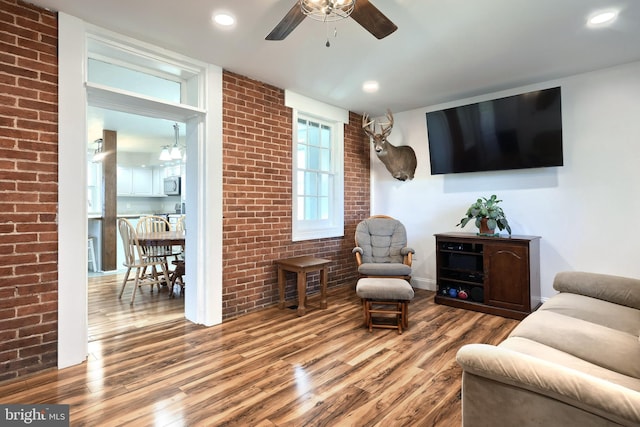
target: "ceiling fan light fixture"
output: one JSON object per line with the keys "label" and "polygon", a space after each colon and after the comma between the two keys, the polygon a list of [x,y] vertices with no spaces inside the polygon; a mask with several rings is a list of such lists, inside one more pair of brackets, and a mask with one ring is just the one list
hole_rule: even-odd
{"label": "ceiling fan light fixture", "polygon": [[347,18],[353,11],[356,0],[299,0],[301,9],[306,16],[319,21],[328,22],[335,21]]}

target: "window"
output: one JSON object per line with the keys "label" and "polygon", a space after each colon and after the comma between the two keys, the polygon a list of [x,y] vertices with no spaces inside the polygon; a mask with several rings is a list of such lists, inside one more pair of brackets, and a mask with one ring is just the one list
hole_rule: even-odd
{"label": "window", "polygon": [[296,158],[297,203],[296,216],[298,221],[325,221],[329,219],[329,204],[334,176],[331,166],[332,131],[331,126],[307,119],[299,117],[297,123],[297,138]]}
{"label": "window", "polygon": [[348,112],[286,91],[286,105],[293,108],[293,151],[293,197],[292,228],[294,241],[344,236],[344,178],[343,167],[344,125],[348,120]]}
{"label": "window", "polygon": [[178,81],[152,75],[151,71],[147,72],[132,69],[125,66],[112,63],[116,61],[110,59],[111,63],[106,61],[102,61],[88,57],[87,70],[88,80],[89,82],[101,84],[108,87],[126,90],[135,93],[160,99],[167,102],[181,103],[181,82]]}
{"label": "window", "polygon": [[93,90],[102,89],[167,103],[200,108],[204,105],[204,98],[201,93],[203,76],[201,67],[195,65],[185,57],[181,59],[172,55],[168,56],[156,51],[156,47],[136,45],[133,49],[127,41],[123,41],[108,33],[100,33],[87,34],[87,87]]}

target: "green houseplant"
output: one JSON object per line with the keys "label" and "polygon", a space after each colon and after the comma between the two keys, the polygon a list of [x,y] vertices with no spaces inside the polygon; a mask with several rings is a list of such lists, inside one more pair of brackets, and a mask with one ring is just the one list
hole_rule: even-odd
{"label": "green houseplant", "polygon": [[466,217],[462,218],[457,226],[464,227],[470,220],[475,219],[475,224],[480,230],[480,235],[493,235],[496,228],[500,230],[506,229],[511,236],[511,229],[502,208],[498,204],[503,200],[498,200],[496,195],[493,195],[489,198],[480,198],[467,209]]}

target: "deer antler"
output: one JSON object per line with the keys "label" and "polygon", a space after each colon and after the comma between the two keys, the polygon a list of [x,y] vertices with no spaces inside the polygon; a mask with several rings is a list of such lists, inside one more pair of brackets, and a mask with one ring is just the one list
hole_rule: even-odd
{"label": "deer antler", "polygon": [[375,128],[376,126],[375,119],[370,120],[369,114],[364,113],[362,119],[362,127],[364,131],[368,136],[373,137],[377,135],[384,140],[391,133],[393,126],[394,120],[391,112],[388,108],[386,115],[388,122],[384,124],[380,124],[380,133],[376,134]]}
{"label": "deer antler", "polygon": [[390,109],[387,109],[386,118],[387,116],[388,122],[388,123],[384,125],[381,125],[381,134],[385,139],[391,132],[393,127],[394,121],[393,116]]}
{"label": "deer antler", "polygon": [[375,120],[369,120],[369,115],[365,113],[362,118],[362,127],[366,135],[373,138],[375,134]]}

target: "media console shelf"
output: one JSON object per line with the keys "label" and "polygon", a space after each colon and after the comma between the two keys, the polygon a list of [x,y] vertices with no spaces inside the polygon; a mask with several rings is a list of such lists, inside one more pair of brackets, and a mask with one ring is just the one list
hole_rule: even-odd
{"label": "media console shelf", "polygon": [[501,236],[497,237],[481,236],[471,233],[442,233],[436,235],[437,291],[435,298],[436,303],[497,315],[520,320],[537,308],[540,303],[540,285],[539,248],[540,236]]}

